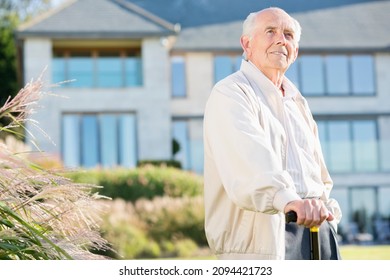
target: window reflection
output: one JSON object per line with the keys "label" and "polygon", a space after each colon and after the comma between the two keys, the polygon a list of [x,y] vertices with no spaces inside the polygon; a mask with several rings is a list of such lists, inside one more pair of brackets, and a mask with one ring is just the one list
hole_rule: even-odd
{"label": "window reflection", "polygon": [[100,56],[97,60],[97,87],[124,87],[124,80],[122,68],[123,68],[122,59],[118,56],[110,56],[102,57]]}
{"label": "window reflection", "polygon": [[300,89],[303,94],[309,96],[338,95],[342,96],[361,95],[375,95],[375,80],[374,57],[371,55],[300,55],[296,62],[292,64],[286,74]]}
{"label": "window reflection", "polygon": [[65,114],[63,117],[63,132],[62,153],[65,166],[70,167],[77,167],[81,166],[89,168],[98,166],[109,167],[121,166],[128,167],[135,167],[137,163],[136,119],[134,114]]}
{"label": "window reflection", "polygon": [[332,172],[375,172],[381,170],[379,159],[379,144],[377,132],[377,124],[375,120],[318,120],[317,123],[323,152],[327,165]]}
{"label": "window reflection", "polygon": [[172,80],[172,96],[175,97],[182,97],[186,96],[186,76],[185,65],[185,61],[184,57],[179,56],[175,56],[171,58],[171,68],[172,74],[171,72]]}
{"label": "window reflection", "polygon": [[346,56],[338,55],[333,55],[325,57],[326,70],[327,86],[327,92],[331,95],[348,95],[350,91],[349,82],[349,78],[348,71],[349,73],[348,64],[348,59]]}
{"label": "window reflection", "polygon": [[374,64],[372,56],[366,55],[356,55],[351,57],[352,79],[352,90],[354,94],[361,95],[373,95],[375,91],[374,82]]}
{"label": "window reflection", "polygon": [[299,72],[298,74],[299,68],[298,70],[299,61],[294,62],[296,63],[291,64],[286,73],[286,77],[298,88],[300,87],[299,80]]}
{"label": "window reflection", "polygon": [[300,65],[301,73],[301,89],[303,94],[312,95],[322,95],[325,93],[324,72],[323,60],[321,56],[317,55],[306,55],[301,57],[299,61]]}
{"label": "window reflection", "polygon": [[93,61],[90,57],[79,55],[81,56],[70,57],[68,60],[68,73],[67,75],[69,80],[75,80],[70,83],[68,84],[65,84],[71,87],[92,87],[94,84],[94,78]]}
{"label": "window reflection", "polygon": [[183,169],[195,171],[195,172],[199,173],[203,172],[203,137],[202,132],[203,120],[196,118],[189,118],[187,119],[179,119],[173,121],[172,135],[173,139],[179,144],[179,151],[174,155],[174,159],[180,161]]}
{"label": "window reflection", "polygon": [[333,171],[340,172],[347,172],[352,171],[352,144],[349,126],[349,123],[346,121],[333,121],[328,123],[329,154],[329,162],[331,167]]}
{"label": "window reflection", "polygon": [[354,141],[353,143],[354,147],[355,161],[355,165],[356,171],[375,171],[379,170],[378,153],[377,129],[375,123],[371,121],[365,120],[367,121],[354,121],[352,124],[352,128]]}
{"label": "window reflection", "polygon": [[54,50],[54,56],[52,60],[52,79],[54,83],[70,80],[73,82],[63,84],[64,86],[71,87],[85,87],[89,88],[93,87],[112,88],[141,86],[143,82],[142,67],[142,61],[139,50],[135,50],[107,51],[103,50],[85,51],[61,50]]}
{"label": "window reflection", "polygon": [[81,143],[81,148],[82,166],[87,167],[94,167],[98,165],[99,161],[99,157],[100,155],[98,147],[99,146],[98,139],[99,139],[98,134],[98,127],[97,120],[96,116],[92,115],[86,115],[82,117]]}
{"label": "window reflection", "polygon": [[237,56],[223,55],[218,55],[214,57],[214,81],[217,82],[231,74],[240,69],[242,59],[241,55]]}

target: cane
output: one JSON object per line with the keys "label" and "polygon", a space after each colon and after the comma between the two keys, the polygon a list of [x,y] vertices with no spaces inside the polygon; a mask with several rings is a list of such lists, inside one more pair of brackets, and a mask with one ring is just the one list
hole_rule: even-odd
{"label": "cane", "polygon": [[[320,244],[319,235],[319,227],[315,226],[314,226],[310,228],[310,254],[311,260],[320,260],[321,258]],[[295,222],[297,221],[297,216],[296,212],[292,211],[286,213],[286,223]]]}

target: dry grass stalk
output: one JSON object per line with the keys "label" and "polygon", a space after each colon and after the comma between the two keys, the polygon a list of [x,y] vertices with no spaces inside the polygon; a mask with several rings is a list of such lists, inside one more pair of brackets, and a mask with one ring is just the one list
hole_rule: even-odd
{"label": "dry grass stalk", "polygon": [[[13,142],[9,140],[0,143],[0,259],[99,259],[103,257],[90,253],[90,249],[107,249],[107,242],[101,236],[99,232],[99,226],[102,203],[97,203],[103,198],[97,194],[97,186],[85,184],[76,184],[68,179],[37,166],[26,160],[24,153],[17,153],[5,144]],[[28,83],[14,98],[9,98],[0,109],[0,118],[10,120],[9,124],[0,128],[0,133],[11,132],[14,127],[24,127],[25,122],[35,111],[39,101],[44,94],[43,89],[44,85],[41,79]]]}

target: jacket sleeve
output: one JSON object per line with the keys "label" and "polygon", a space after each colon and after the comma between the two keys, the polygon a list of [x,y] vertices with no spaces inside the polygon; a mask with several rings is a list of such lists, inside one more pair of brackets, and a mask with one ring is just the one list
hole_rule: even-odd
{"label": "jacket sleeve", "polygon": [[282,161],[273,150],[270,140],[260,122],[258,113],[254,110],[250,100],[243,90],[237,85],[219,85],[213,89],[206,106],[204,120],[204,136],[208,151],[228,196],[238,207],[249,210],[272,214],[282,212],[287,203],[300,198],[296,193],[292,178],[283,168]]}

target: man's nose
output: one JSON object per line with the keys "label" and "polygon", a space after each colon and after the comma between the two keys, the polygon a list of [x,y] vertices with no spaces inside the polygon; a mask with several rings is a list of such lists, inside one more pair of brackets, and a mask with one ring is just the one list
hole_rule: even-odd
{"label": "man's nose", "polygon": [[286,38],[284,34],[283,33],[279,33],[277,34],[276,43],[278,45],[285,45],[286,43]]}

